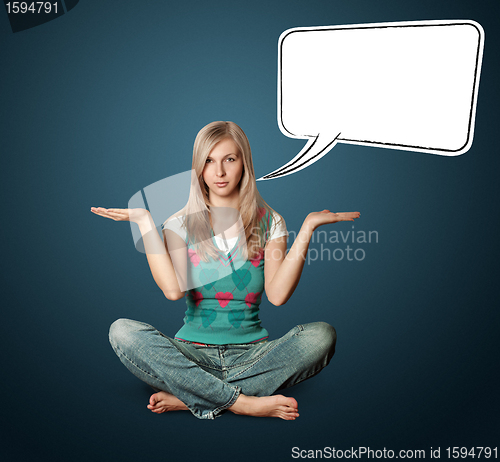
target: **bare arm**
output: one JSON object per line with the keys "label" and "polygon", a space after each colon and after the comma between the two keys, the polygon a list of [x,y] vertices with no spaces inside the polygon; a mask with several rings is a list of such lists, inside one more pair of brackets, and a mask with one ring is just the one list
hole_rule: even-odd
{"label": "bare arm", "polygon": [[289,252],[285,257],[287,242],[286,236],[271,240],[267,245],[265,249],[265,288],[266,294],[270,302],[275,305],[281,305],[287,302],[298,285],[306,258],[310,240],[315,229],[320,226],[326,224],[341,221],[352,221],[360,216],[359,212],[337,213],[333,213],[327,210],[320,212],[314,212],[309,214],[304,221],[302,226]]}
{"label": "bare arm", "polygon": [[154,279],[158,286],[169,300],[178,300],[184,296],[185,280],[186,257],[185,244],[180,237],[171,232],[169,233],[168,241],[173,249],[170,253],[167,244],[167,239],[163,242],[156,230],[154,223],[149,212],[143,209],[107,209],[99,207],[97,208],[92,207],[91,211],[97,215],[112,219],[115,221],[131,221],[137,224],[141,233],[143,240],[148,263]]}

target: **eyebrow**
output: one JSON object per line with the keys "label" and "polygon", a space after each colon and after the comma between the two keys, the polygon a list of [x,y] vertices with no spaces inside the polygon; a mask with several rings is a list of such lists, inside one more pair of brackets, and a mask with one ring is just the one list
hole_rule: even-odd
{"label": "eyebrow", "polygon": [[[230,156],[239,156],[239,153],[235,152],[237,153],[231,153],[227,154],[222,158],[224,159]],[[212,158],[209,154],[207,157],[207,159],[211,159]]]}

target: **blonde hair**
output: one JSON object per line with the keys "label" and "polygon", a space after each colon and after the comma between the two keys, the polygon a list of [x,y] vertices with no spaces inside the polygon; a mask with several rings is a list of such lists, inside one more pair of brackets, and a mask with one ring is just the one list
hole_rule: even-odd
{"label": "blonde hair", "polygon": [[250,146],[247,136],[237,124],[227,121],[215,121],[202,128],[197,135],[194,143],[193,152],[192,168],[196,177],[191,187],[191,192],[185,211],[185,224],[189,240],[193,245],[196,252],[204,261],[208,261],[208,255],[216,259],[218,252],[212,241],[211,236],[209,189],[203,178],[203,171],[205,167],[207,158],[218,143],[225,139],[231,139],[236,144],[243,161],[243,170],[239,185],[239,210],[246,238],[246,251],[243,245],[244,258],[255,258],[265,246],[269,231],[268,226],[262,227],[262,217],[264,211],[274,214],[274,219],[282,220],[280,216],[264,201],[257,190],[254,170]]}

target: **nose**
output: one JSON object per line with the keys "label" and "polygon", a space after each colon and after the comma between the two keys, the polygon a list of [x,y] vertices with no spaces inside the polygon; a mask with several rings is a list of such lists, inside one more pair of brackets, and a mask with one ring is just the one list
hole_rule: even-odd
{"label": "nose", "polygon": [[217,164],[217,169],[216,174],[218,177],[222,177],[225,176],[225,173],[222,162]]}

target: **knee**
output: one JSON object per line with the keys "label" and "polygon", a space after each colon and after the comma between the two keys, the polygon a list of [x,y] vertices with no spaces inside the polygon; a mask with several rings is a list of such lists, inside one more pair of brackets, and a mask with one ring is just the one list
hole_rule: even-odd
{"label": "knee", "polygon": [[325,322],[315,322],[304,326],[306,330],[310,332],[311,341],[315,344],[316,348],[327,354],[331,358],[335,352],[335,348],[337,337],[336,331],[333,326]]}
{"label": "knee", "polygon": [[136,322],[128,319],[121,318],[113,322],[110,327],[109,332],[109,340],[112,346],[115,351],[118,346],[122,349],[126,347],[129,344],[133,342],[133,334],[137,329]]}

